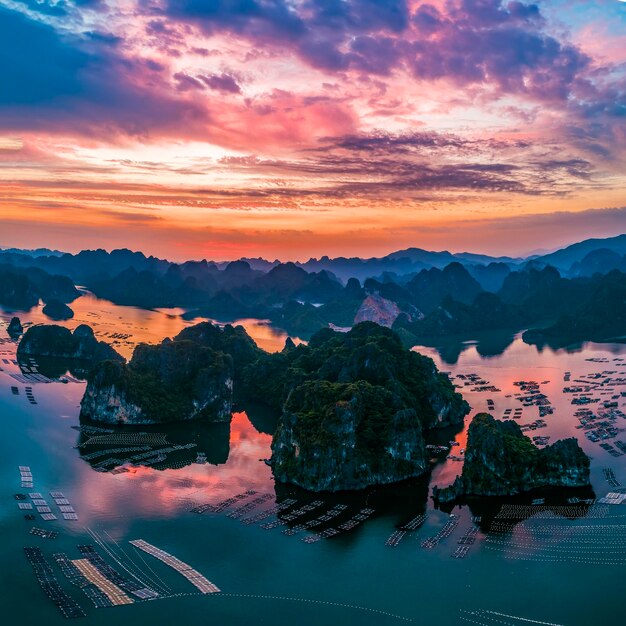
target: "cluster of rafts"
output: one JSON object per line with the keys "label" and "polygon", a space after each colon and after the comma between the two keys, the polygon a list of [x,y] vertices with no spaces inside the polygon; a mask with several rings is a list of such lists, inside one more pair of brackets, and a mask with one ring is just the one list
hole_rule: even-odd
{"label": "cluster of rafts", "polygon": [[[338,503],[320,511],[321,507],[325,504],[323,500],[317,500],[298,506],[298,500],[290,498],[258,512],[248,517],[246,515],[273,498],[273,494],[259,494],[254,490],[248,490],[225,499],[217,504],[210,503],[200,504],[189,510],[194,513],[201,514],[208,512],[220,514],[241,501],[256,496],[242,505],[229,511],[227,517],[240,520],[243,524],[251,525],[265,520],[273,515],[277,517],[260,525],[261,529],[268,530],[283,527],[283,534],[293,536],[303,532],[308,532],[301,540],[310,544],[353,529],[368,519],[376,511],[368,507],[360,509],[355,513],[350,513],[348,504]],[[345,519],[340,524],[332,525],[340,515]],[[311,517],[305,521],[306,516]]]}
{"label": "cluster of rafts", "polygon": [[[97,609],[168,597],[168,595],[154,589],[129,571],[128,575],[119,571],[106,562],[93,545],[80,545],[78,548],[81,558],[72,559],[63,553],[53,553],[53,559],[59,570],[68,582],[82,591]],[[25,547],[24,551],[35,572],[38,581],[43,590],[66,618],[84,617],[85,613],[79,604],[63,589],[56,576],[55,571],[40,549],[33,547]],[[129,542],[137,549],[152,556],[171,568],[185,578],[202,594],[218,593],[220,589],[195,569],[172,555],[143,540],[139,539]]]}

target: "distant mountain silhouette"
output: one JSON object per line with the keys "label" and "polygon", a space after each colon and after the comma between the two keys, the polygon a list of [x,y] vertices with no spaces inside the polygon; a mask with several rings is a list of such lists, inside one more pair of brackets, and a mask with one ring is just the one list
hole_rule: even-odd
{"label": "distant mountain silhouette", "polygon": [[[623,334],[619,314],[613,323],[602,323],[608,302],[619,311],[620,301],[615,301],[626,266],[626,235],[605,239],[589,239],[545,255],[522,259],[468,253],[433,252],[414,247],[377,258],[319,258],[300,263],[245,259],[225,263],[205,260],[176,263],[128,250],[86,250],[76,254],[39,254],[10,250],[0,251],[0,305],[28,309],[43,299],[70,302],[79,295],[73,284],[81,284],[98,296],[120,304],[147,308],[176,307],[187,309],[186,318],[206,317],[227,322],[246,317],[265,318],[288,332],[306,338],[324,327],[350,328],[357,319],[372,319],[397,328],[407,343],[431,336],[468,335],[491,330],[522,330],[526,328],[550,328],[551,337],[561,332],[567,337],[600,339],[604,328],[613,337]],[[608,283],[599,277],[612,275]],[[578,316],[587,320],[583,323],[576,322]],[[606,288],[593,291],[600,284]],[[570,315],[569,323],[561,317]]]}
{"label": "distant mountain silhouette", "polygon": [[550,265],[560,270],[569,271],[575,263],[580,263],[591,252],[602,249],[612,251],[623,257],[626,253],[626,233],[615,237],[603,239],[589,239],[571,245],[546,255],[536,257],[534,261],[546,265]]}

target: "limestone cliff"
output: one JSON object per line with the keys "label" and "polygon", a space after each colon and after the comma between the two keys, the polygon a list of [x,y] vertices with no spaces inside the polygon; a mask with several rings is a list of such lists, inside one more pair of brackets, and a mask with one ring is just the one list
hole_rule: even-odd
{"label": "limestone cliff", "polygon": [[230,356],[188,340],[166,340],[158,345],[139,345],[128,365],[111,362],[103,362],[92,372],[81,405],[81,418],[99,422],[121,424],[147,424],[193,420],[197,419],[213,422],[230,422],[232,410],[233,361]]}
{"label": "limestone cliff", "polygon": [[389,483],[420,475],[425,471],[427,465],[421,425],[414,409],[401,408],[390,393],[363,382],[352,384],[335,384],[324,381],[307,382],[293,392],[287,404],[272,444],[272,468],[276,479],[282,482],[289,482],[314,491],[332,491],[363,488],[369,485]]}
{"label": "limestone cliff", "polygon": [[282,415],[272,443],[272,468],[277,481],[294,483],[313,491],[352,489],[397,481],[422,474],[427,468],[422,430],[461,422],[470,408],[455,391],[448,378],[438,373],[432,360],[403,347],[398,336],[392,331],[370,322],[356,325],[348,334],[324,330],[314,336],[308,346],[300,346],[263,359],[248,372],[250,379],[255,372],[264,372],[249,382],[249,387],[257,397],[281,401]]}
{"label": "limestone cliff", "polygon": [[221,327],[204,322],[183,330],[173,340],[167,339],[158,345],[139,344],[128,364],[102,363],[91,374],[81,405],[81,418],[107,423],[144,424],[198,420],[213,422],[229,422],[232,414],[234,384],[238,377],[238,372],[261,352],[242,327],[225,326]]}
{"label": "limestone cliff", "polygon": [[574,438],[560,440],[542,449],[537,448],[530,439],[523,434],[517,423],[509,420],[499,421],[489,414],[482,413],[475,416],[468,430],[468,440],[462,473],[451,487],[441,490],[435,487],[433,495],[441,501],[450,501],[466,495],[487,496],[503,496],[514,495],[544,487],[581,487],[590,485],[589,460]]}

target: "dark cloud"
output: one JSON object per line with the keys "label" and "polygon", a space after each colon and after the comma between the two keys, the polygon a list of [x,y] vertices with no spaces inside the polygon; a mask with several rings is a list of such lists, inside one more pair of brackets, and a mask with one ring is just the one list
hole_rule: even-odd
{"label": "dark cloud", "polygon": [[384,75],[401,66],[409,68],[416,78],[429,80],[445,78],[461,84],[484,82],[494,84],[504,93],[521,93],[540,99],[567,99],[579,75],[589,67],[589,58],[572,45],[562,43],[543,29],[545,25],[538,6],[515,1],[506,3],[501,0],[448,0],[445,14],[429,3],[420,4],[411,15],[406,0],[308,0],[297,4],[284,0],[219,0],[213,3],[202,0],[167,0],[166,11],[170,17],[194,23],[207,33],[226,31],[247,37],[258,45],[290,47],[313,66],[330,71],[343,71],[351,68],[365,73]]}
{"label": "dark cloud", "polygon": [[150,223],[163,221],[162,217],[156,215],[152,215],[144,213],[137,213],[120,211],[99,209],[98,212],[102,216],[125,222],[140,223]]}
{"label": "dark cloud", "polygon": [[205,88],[204,84],[198,79],[183,72],[179,72],[172,75],[176,82],[176,87],[177,91],[182,92],[192,90],[201,90]]}
{"label": "dark cloud", "polygon": [[222,92],[237,94],[241,93],[241,89],[235,78],[231,75],[224,73],[221,74],[201,75],[197,77],[211,89]]}
{"label": "dark cloud", "polygon": [[0,39],[3,51],[0,57],[0,74],[4,85],[0,92],[0,106],[30,106],[43,103],[51,104],[56,98],[78,93],[82,88],[78,75],[94,64],[95,58],[87,52],[62,42],[51,27],[31,20],[21,13],[0,6]]}
{"label": "dark cloud", "polygon": [[237,94],[241,94],[241,88],[233,76],[224,73],[220,74],[202,75],[192,76],[183,72],[179,72],[172,75],[176,83],[176,87],[177,91],[182,92],[193,90],[204,90],[207,88],[224,93]]}
{"label": "dark cloud", "polygon": [[534,146],[520,142],[463,139],[455,135],[430,132],[390,133],[376,132],[369,134],[352,135],[323,141],[318,148],[303,151],[303,158],[290,160],[261,159],[252,155],[245,157],[228,157],[220,162],[234,169],[246,170],[276,179],[293,176],[314,182],[312,186],[301,185],[282,188],[275,186],[262,190],[244,190],[244,194],[285,197],[314,196],[341,198],[369,197],[380,198],[435,200],[444,192],[508,192],[526,195],[566,195],[580,189],[597,185],[592,164],[582,158],[554,158],[550,149],[543,155],[536,155]]}
{"label": "dark cloud", "polygon": [[116,37],[92,33],[82,37],[62,37],[51,25],[31,19],[20,12],[0,6],[0,40],[2,47],[0,58],[0,74],[3,84],[0,94],[0,126],[5,129],[27,131],[45,128],[52,131],[56,128],[93,135],[103,132],[110,136],[112,130],[132,134],[146,134],[155,129],[165,130],[183,119],[202,118],[202,112],[189,103],[171,98],[159,91],[157,82],[142,84],[144,74],[149,70],[153,77],[155,66],[150,67],[146,61],[134,61],[123,56],[118,49]]}
{"label": "dark cloud", "polygon": [[426,4],[419,7],[413,16],[413,21],[422,37],[407,44],[406,59],[416,77],[427,79],[449,78],[460,84],[482,82],[495,84],[503,93],[526,94],[537,99],[565,100],[576,85],[576,81],[589,66],[591,60],[574,46],[562,43],[542,30],[544,22],[536,5],[524,5],[516,1],[506,5],[499,0],[461,0],[449,5],[455,9],[444,15],[434,6]]}
{"label": "dark cloud", "polygon": [[451,134],[444,134],[431,131],[427,132],[407,132],[395,134],[382,131],[376,131],[368,134],[348,135],[334,141],[334,148],[342,148],[353,151],[384,152],[391,154],[405,153],[425,149],[453,147],[459,149],[471,143],[470,141]]}
{"label": "dark cloud", "polygon": [[385,74],[399,58],[393,41],[388,38],[371,36],[379,33],[400,34],[409,26],[409,11],[405,0],[308,0],[295,5],[288,0],[219,0],[212,2],[201,0],[167,0],[166,13],[174,19],[193,22],[209,34],[225,31],[247,37],[260,44],[292,47],[313,66],[333,71],[356,67],[364,71]]}

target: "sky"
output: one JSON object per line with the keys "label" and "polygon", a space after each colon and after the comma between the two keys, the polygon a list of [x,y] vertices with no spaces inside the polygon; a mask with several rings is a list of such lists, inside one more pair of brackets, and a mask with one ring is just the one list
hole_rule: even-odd
{"label": "sky", "polygon": [[604,237],[626,232],[626,1],[544,0],[536,3],[511,0],[51,0],[0,0],[0,247],[47,247],[66,250],[127,247],[170,259],[256,257],[305,260],[313,256],[377,256],[406,247],[516,255],[562,246],[589,237]]}

